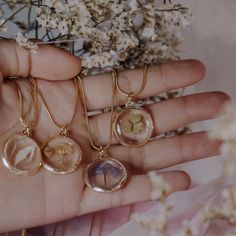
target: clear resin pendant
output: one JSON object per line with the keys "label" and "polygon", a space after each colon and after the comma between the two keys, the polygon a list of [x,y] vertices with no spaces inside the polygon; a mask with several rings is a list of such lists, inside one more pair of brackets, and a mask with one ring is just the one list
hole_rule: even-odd
{"label": "clear resin pendant", "polygon": [[48,171],[59,174],[67,174],[72,172],[76,170],[82,159],[82,155],[80,146],[73,140],[71,138],[64,136],[59,136],[52,138],[43,145],[41,149],[42,151],[43,161],[43,165]]}
{"label": "clear resin pendant", "polygon": [[7,140],[4,145],[3,148],[2,160],[5,167],[12,172],[18,175],[22,175],[26,176],[35,174],[40,167],[42,162],[40,149],[34,140],[27,136],[22,134],[17,134]]}
{"label": "clear resin pendant", "polygon": [[153,121],[151,115],[144,109],[140,107],[127,107],[124,109],[116,115],[113,126],[114,132],[116,137],[120,142],[123,145],[127,146],[136,147],[141,146],[148,142],[152,135],[154,127]]}
{"label": "clear resin pendant", "polygon": [[84,173],[85,182],[87,185],[89,187],[95,191],[100,192],[111,192],[120,189],[125,183],[127,179],[127,173],[125,167],[118,161],[114,159],[108,158],[104,159],[99,159],[93,162],[86,167]]}

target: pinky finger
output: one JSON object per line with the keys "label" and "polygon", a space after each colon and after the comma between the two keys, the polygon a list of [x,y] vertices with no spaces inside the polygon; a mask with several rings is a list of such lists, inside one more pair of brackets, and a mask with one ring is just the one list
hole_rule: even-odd
{"label": "pinky finger", "polygon": [[[82,215],[84,214],[102,210],[115,207],[151,200],[150,198],[152,190],[152,186],[149,177],[146,175],[133,175],[127,185],[124,188],[112,193],[100,193],[96,192],[91,189],[87,188],[84,193],[83,197],[81,200],[78,215]],[[164,172],[160,173],[163,178],[170,186],[170,191],[166,194],[169,195],[174,192],[188,189],[191,183],[191,180],[188,174],[182,171],[172,171],[168,172]]]}

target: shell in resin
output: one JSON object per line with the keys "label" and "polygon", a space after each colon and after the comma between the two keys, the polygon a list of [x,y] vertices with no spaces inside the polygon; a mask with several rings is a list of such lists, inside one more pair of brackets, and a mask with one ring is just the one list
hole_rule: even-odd
{"label": "shell in resin", "polygon": [[42,162],[41,153],[40,149],[34,140],[22,134],[17,134],[10,138],[6,141],[3,147],[2,160],[5,167],[12,172],[19,175],[24,175],[26,176],[35,174],[40,167]]}
{"label": "shell in resin", "polygon": [[70,173],[76,170],[78,167],[82,159],[82,155],[80,146],[72,139],[64,136],[58,136],[52,138],[43,145],[41,149],[42,149],[43,161],[43,165],[48,171],[59,174],[65,174]]}
{"label": "shell in resin", "polygon": [[125,183],[127,179],[127,173],[125,167],[118,161],[114,159],[108,158],[104,159],[99,159],[95,161],[90,164],[85,168],[84,175],[85,181],[88,187],[89,187],[95,191],[100,192],[111,192],[120,189]]}
{"label": "shell in resin", "polygon": [[114,121],[113,127],[116,138],[119,140],[122,145],[136,147],[141,146],[148,142],[152,135],[154,127],[153,121],[151,115],[144,109],[140,107],[141,108],[137,108],[129,107],[131,108],[126,108],[117,114]]}

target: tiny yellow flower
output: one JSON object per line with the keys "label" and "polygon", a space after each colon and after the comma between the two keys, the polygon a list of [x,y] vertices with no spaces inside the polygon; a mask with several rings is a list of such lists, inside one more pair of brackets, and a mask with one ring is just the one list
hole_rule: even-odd
{"label": "tiny yellow flower", "polygon": [[139,115],[132,114],[128,116],[126,120],[124,120],[121,124],[121,126],[124,132],[128,133],[139,134],[142,132],[145,126],[145,125],[143,121],[143,117],[140,115]]}

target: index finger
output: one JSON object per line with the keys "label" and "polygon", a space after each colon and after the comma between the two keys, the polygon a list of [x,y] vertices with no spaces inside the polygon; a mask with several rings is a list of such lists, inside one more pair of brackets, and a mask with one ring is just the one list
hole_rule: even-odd
{"label": "index finger", "polygon": [[[196,60],[185,60],[181,61],[171,61],[164,64],[150,66],[148,70],[148,76],[146,84],[143,90],[137,97],[137,99],[142,99],[150,97],[167,91],[184,87],[189,86],[196,83],[200,81],[204,78],[205,74],[205,67],[200,61]],[[83,78],[83,82],[87,101],[86,102],[89,111],[110,107],[111,105],[112,89],[112,81],[111,76],[109,73],[91,76]],[[134,92],[139,90],[142,82],[143,74],[143,68],[131,70],[123,71],[119,73],[119,84],[121,88],[126,91]],[[127,101],[127,97],[121,94],[116,93],[115,105],[123,105]]]}
{"label": "index finger", "polygon": [[21,47],[13,40],[0,40],[0,79],[2,83],[3,78],[10,77],[10,76],[25,77],[31,76],[47,80],[67,80],[72,78],[76,76],[81,70],[81,66],[80,59],[74,55],[50,45],[39,45],[35,55],[31,53],[22,47]]}

